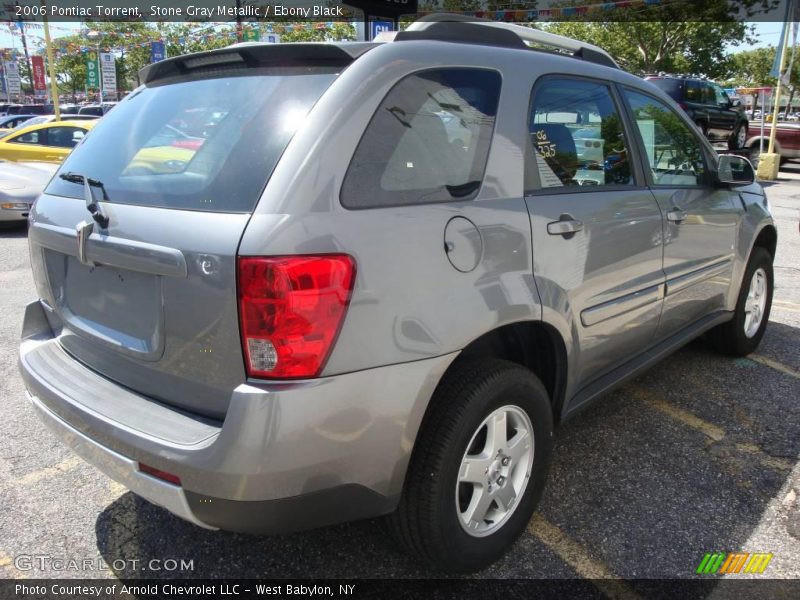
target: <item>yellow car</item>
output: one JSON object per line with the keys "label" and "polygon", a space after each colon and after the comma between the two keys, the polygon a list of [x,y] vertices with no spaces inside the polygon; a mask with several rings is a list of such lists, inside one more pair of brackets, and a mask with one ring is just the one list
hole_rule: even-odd
{"label": "yellow car", "polygon": [[29,126],[17,130],[12,134],[0,139],[0,159],[12,161],[24,161],[61,162],[70,153],[72,149],[96,123],[95,121],[74,121],[64,120]]}
{"label": "yellow car", "polygon": [[182,173],[195,154],[195,150],[173,146],[156,146],[143,148],[136,153],[123,171],[122,175],[139,175]]}

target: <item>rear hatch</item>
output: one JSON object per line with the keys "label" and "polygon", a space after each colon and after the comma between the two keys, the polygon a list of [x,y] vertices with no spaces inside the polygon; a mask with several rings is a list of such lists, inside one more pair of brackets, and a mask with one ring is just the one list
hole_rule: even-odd
{"label": "rear hatch", "polygon": [[[215,418],[224,417],[233,388],[245,380],[239,332],[236,291],[236,253],[241,236],[269,176],[302,119],[350,59],[341,50],[324,60],[254,60],[256,48],[232,53],[183,58],[150,70],[144,85],[108,114],[69,156],[36,204],[30,234],[31,256],[38,293],[52,309],[52,321],[62,347],[74,357],[115,382],[166,403]],[[87,207],[87,192],[108,219],[107,228],[94,221]],[[81,253],[75,229],[88,220],[88,234]]]}

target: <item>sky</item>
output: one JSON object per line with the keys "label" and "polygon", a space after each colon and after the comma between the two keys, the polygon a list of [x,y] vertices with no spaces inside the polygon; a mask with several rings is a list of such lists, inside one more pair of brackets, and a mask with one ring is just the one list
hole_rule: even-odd
{"label": "sky", "polygon": [[779,42],[782,25],[780,22],[758,22],[753,24],[756,26],[756,32],[754,36],[758,38],[758,42],[751,45],[742,45],[734,50],[743,50],[757,47],[776,46]]}

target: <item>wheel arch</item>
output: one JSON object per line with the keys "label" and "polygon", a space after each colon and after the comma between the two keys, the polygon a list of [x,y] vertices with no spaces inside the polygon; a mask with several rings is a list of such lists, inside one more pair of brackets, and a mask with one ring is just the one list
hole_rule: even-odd
{"label": "wheel arch", "polygon": [[748,255],[748,260],[753,251],[754,248],[759,247],[765,248],[774,260],[777,247],[777,230],[774,225],[770,224],[763,226],[755,238]]}
{"label": "wheel arch", "polygon": [[486,358],[498,358],[521,365],[531,370],[541,381],[549,395],[555,422],[560,418],[560,411],[563,403],[567,377],[567,353],[565,344],[557,330],[543,321],[522,321],[501,326],[481,335],[463,348],[458,357],[445,372],[442,379],[462,361]]}

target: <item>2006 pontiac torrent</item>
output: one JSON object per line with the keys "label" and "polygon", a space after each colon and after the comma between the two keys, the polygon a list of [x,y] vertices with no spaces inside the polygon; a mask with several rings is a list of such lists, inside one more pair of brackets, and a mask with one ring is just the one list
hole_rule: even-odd
{"label": "2006 pontiac torrent", "polygon": [[383,515],[402,544],[429,564],[451,572],[475,572],[500,557],[527,526],[546,482],[555,426],[604,393],[703,333],[721,351],[740,357],[757,348],[770,313],[776,233],[764,194],[747,159],[717,154],[677,105],[657,87],[618,68],[612,57],[594,46],[509,24],[449,21],[429,17],[377,43],[247,44],[171,58],[143,69],[142,84],[97,125],[68,157],[35,204],[30,217],[30,254],[39,298],[26,307],[19,362],[32,404],[49,427],[80,456],[143,497],[202,527],[261,533],[282,532]]}

